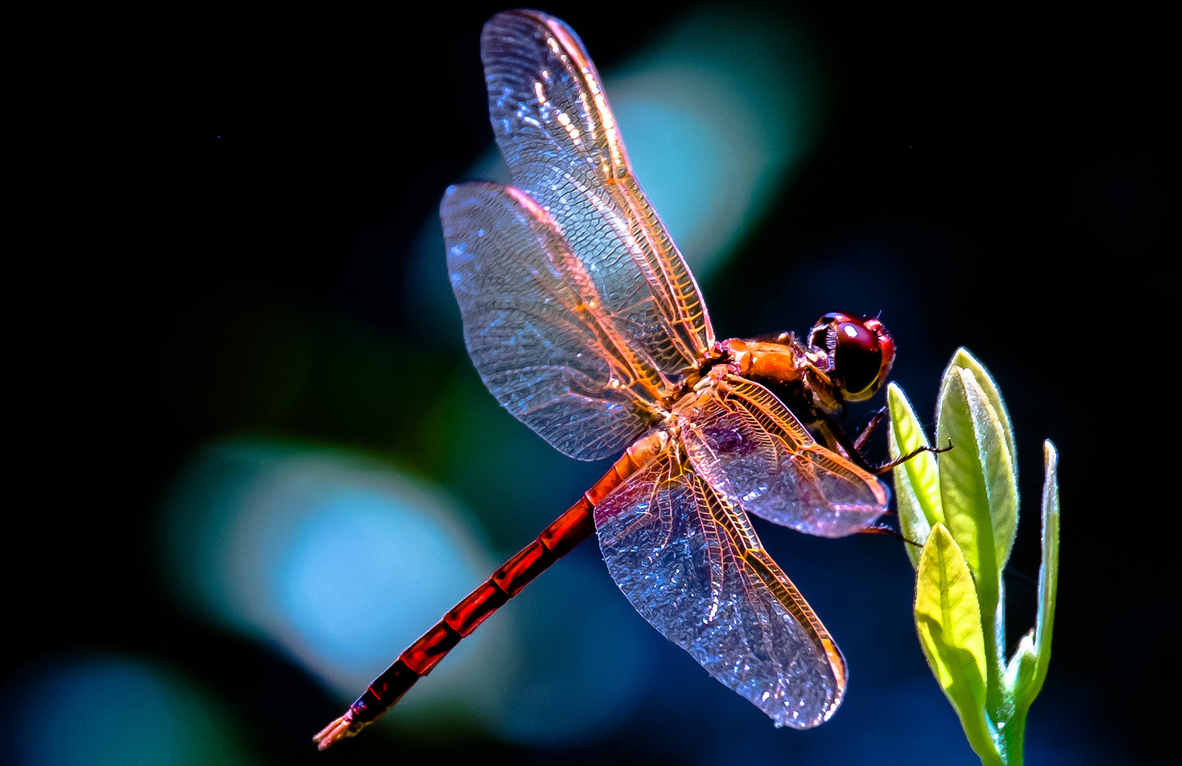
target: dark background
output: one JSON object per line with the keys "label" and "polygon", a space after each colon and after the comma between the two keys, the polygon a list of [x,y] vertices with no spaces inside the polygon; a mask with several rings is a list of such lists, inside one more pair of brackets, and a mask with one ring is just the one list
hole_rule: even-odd
{"label": "dark background", "polygon": [[[205,683],[235,714],[258,763],[405,762],[460,756],[509,762],[677,762],[695,754],[711,720],[735,730],[733,744],[712,761],[825,762],[825,749],[808,741],[830,727],[865,744],[864,762],[925,762],[889,731],[947,729],[950,744],[939,762],[973,763],[951,712],[914,720],[901,692],[890,708],[858,707],[859,678],[889,683],[895,663],[923,668],[915,636],[878,640],[857,599],[824,616],[855,670],[846,706],[823,729],[762,743],[766,721],[713,708],[731,704],[724,689],[672,708],[656,698],[594,741],[529,749],[500,743],[478,730],[360,738],[325,756],[314,755],[307,738],[344,707],[318,680],[268,646],[206,623],[176,607],[156,571],[154,526],[163,495],[198,446],[227,435],[256,434],[355,448],[448,487],[469,507],[530,490],[523,476],[450,473],[458,454],[479,456],[479,435],[437,425],[431,401],[442,380],[476,379],[460,343],[458,315],[448,324],[421,315],[409,253],[447,185],[462,177],[491,141],[478,49],[481,24],[502,6],[457,7],[436,2],[407,11],[202,5],[155,7],[134,19],[94,18],[96,36],[75,52],[77,76],[32,168],[50,206],[35,204],[44,304],[12,328],[35,368],[27,402],[18,402],[16,485],[32,493],[9,507],[10,642],[4,679],[55,653],[80,649],[164,658]],[[802,1],[785,9],[821,51],[830,106],[818,142],[782,188],[772,210],[704,290],[720,338],[803,328],[830,309],[883,313],[900,349],[894,375],[924,416],[932,411],[941,370],[958,346],[968,347],[997,377],[1016,430],[1025,510],[1010,570],[1010,645],[1031,623],[1037,569],[1041,439],[1051,438],[1061,451],[1062,553],[1054,654],[1046,687],[1029,720],[1031,747],[1053,763],[1084,754],[1098,762],[1166,763],[1174,752],[1166,718],[1175,680],[1174,503],[1168,500],[1172,438],[1176,368],[1174,194],[1176,41],[1163,17],[1139,7],[1065,12],[923,4],[901,8]],[[878,608],[906,618],[912,585],[897,543],[878,536],[811,548],[761,526],[768,547],[804,545],[800,558],[832,567],[842,591],[870,590]],[[544,7],[577,29],[603,73],[644,45],[679,11],[671,7],[557,3]],[[316,338],[293,377],[284,344],[294,321]],[[510,551],[528,540],[481,517],[497,549]],[[701,672],[674,659],[673,672]]]}

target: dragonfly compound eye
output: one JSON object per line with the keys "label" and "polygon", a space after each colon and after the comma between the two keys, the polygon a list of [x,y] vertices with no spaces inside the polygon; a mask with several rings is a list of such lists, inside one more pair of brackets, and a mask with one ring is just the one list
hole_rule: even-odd
{"label": "dragonfly compound eye", "polygon": [[810,334],[810,344],[826,349],[833,361],[832,376],[840,384],[845,400],[858,401],[871,397],[883,383],[893,363],[894,355],[893,339],[877,318],[861,319],[844,313],[830,313],[819,319]]}

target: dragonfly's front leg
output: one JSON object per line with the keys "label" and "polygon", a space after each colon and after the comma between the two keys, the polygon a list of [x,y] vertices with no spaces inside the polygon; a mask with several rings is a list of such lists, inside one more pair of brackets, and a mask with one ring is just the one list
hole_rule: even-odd
{"label": "dragonfly's front leg", "polygon": [[812,425],[815,438],[828,449],[845,457],[862,469],[874,474],[879,474],[878,468],[870,464],[862,455],[860,450],[868,436],[865,432],[878,424],[873,419],[868,429],[864,429],[864,433],[859,435],[856,441],[850,439],[834,418],[826,413],[818,411],[816,420]]}
{"label": "dragonfly's front leg", "polygon": [[938,454],[952,449],[951,439],[946,447],[936,448],[928,446],[921,446],[905,455],[876,466],[871,464],[864,458],[862,451],[871,434],[875,431],[887,414],[887,407],[882,407],[871,417],[855,439],[851,440],[830,416],[821,412],[815,427],[818,441],[831,450],[839,452],[863,469],[876,475],[883,475],[920,454],[927,452]]}
{"label": "dragonfly's front leg", "polygon": [[859,431],[857,436],[854,441],[854,449],[860,453],[864,450],[866,442],[882,421],[889,409],[885,406],[878,409],[867,421]]}

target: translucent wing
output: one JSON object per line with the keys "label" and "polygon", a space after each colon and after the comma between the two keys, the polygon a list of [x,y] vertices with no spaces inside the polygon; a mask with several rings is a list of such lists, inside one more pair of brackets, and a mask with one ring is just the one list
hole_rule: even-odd
{"label": "translucent wing", "polygon": [[[632,349],[640,364],[633,370],[651,398],[660,399],[672,393],[703,361],[714,344],[713,332],[693,276],[633,177],[620,136],[593,64],[575,33],[559,20],[533,11],[511,11],[494,16],[484,27],[482,47],[492,126],[517,188],[525,192],[548,217],[569,254],[580,262],[580,278],[588,281],[577,290],[595,297],[596,318],[605,332]],[[517,257],[512,253],[490,254],[482,269],[496,269]],[[445,227],[463,237],[471,237],[449,218],[445,204]]]}
{"label": "translucent wing", "polygon": [[828,720],[842,700],[847,679],[843,656],[802,596],[761,546],[744,513],[731,504],[692,469],[675,442],[668,450],[610,494],[594,511],[601,548],[611,575],[632,604],[657,630],[690,653],[714,677],[752,702],[780,725],[807,729]]}
{"label": "translucent wing", "polygon": [[656,371],[617,334],[614,323],[606,314],[582,263],[574,256],[552,220],[524,192],[494,184],[471,183],[449,189],[441,205],[451,284],[461,311],[466,344],[474,364],[489,390],[510,412],[562,452],[578,459],[595,460],[621,452],[649,424],[655,401],[645,383]]}
{"label": "translucent wing", "polygon": [[745,511],[808,534],[837,538],[865,530],[884,513],[890,500],[888,490],[877,478],[816,442],[790,411],[766,388],[744,378],[729,376],[715,387],[711,395],[699,398],[685,417],[693,425],[682,433],[691,464],[723,494],[734,498]]}

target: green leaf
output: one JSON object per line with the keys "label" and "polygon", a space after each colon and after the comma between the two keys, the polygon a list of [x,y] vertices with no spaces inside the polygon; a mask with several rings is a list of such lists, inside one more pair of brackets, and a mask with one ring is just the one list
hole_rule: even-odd
{"label": "green leaf", "polygon": [[[897,512],[900,520],[900,531],[906,542],[904,549],[914,569],[918,566],[921,547],[930,533],[930,527],[923,513],[906,471],[902,466],[897,466],[893,472]],[[892,454],[895,451],[892,438]]]}
{"label": "green leaf", "polygon": [[[921,452],[893,470],[897,507],[903,536],[908,540],[921,544],[926,541],[932,524],[944,522],[939,491],[938,467],[934,455],[929,452]],[[888,402],[890,409],[889,449],[892,459],[897,459],[920,448],[929,446],[921,425],[910,403],[901,389],[892,383],[888,388]],[[914,568],[918,565],[920,549],[908,544],[905,548]]]}
{"label": "green leaf", "polygon": [[[997,420],[991,429],[992,438],[1000,437],[1008,454],[1008,465],[986,466],[991,470],[997,470],[996,485],[991,488],[990,510],[993,521],[998,566],[1001,570],[1008,560],[1017,531],[1018,499],[1016,452],[1009,415],[997,385],[988,372],[966,349],[959,348],[951,364],[971,373],[981,396],[987,404],[986,410]],[[999,489],[1006,491],[999,496],[995,490]]]}
{"label": "green leaf", "polygon": [[[1028,673],[1017,672],[1014,689],[1016,710],[1023,715],[1039,692],[1045,680],[1050,658],[1054,614],[1057,591],[1059,535],[1059,503],[1057,477],[1058,452],[1049,440],[1044,445],[1044,484],[1042,502],[1042,556],[1038,594],[1039,600],[1031,651],[1033,658],[1033,666]],[[1016,653],[1015,660],[1020,658]]]}
{"label": "green leaf", "polygon": [[1007,665],[1004,682],[1007,689],[1016,697],[1018,691],[1029,687],[1031,680],[1034,676],[1037,665],[1037,653],[1033,637],[1034,632],[1032,628],[1021,638],[1013,656]]}
{"label": "green leaf", "polygon": [[977,594],[970,570],[954,539],[942,524],[935,524],[923,549],[918,567],[915,612],[917,631],[927,660],[942,689],[956,710],[972,747],[987,762],[992,762],[986,755],[992,753],[996,761],[997,748],[985,715],[987,657]]}
{"label": "green leaf", "polygon": [[998,573],[1008,558],[1017,526],[1017,486],[1002,424],[973,372],[950,365],[942,382],[938,405],[937,432],[940,444],[951,440],[953,448],[941,456],[939,476],[944,513],[950,530],[978,581],[986,579],[996,582]]}
{"label": "green leaf", "polygon": [[[944,373],[937,408],[937,443],[952,442],[952,449],[932,464],[939,502],[927,504],[942,511],[944,524],[934,523],[924,513],[925,499],[934,495],[922,466],[908,473],[904,464],[894,470],[901,518],[910,515],[932,525],[918,562],[915,619],[923,650],[942,688],[960,717],[970,743],[985,764],[1022,764],[1027,710],[1044,683],[1049,661],[1058,572],[1059,510],[1056,451],[1049,441],[1045,445],[1045,479],[1043,497],[1043,561],[1040,570],[1039,602],[1035,628],[1022,638],[1009,664],[1004,663],[1004,600],[1001,574],[1010,553],[1017,527],[1018,509],[1014,439],[1003,398],[986,369],[962,348]],[[898,456],[924,439],[917,421],[901,391],[890,390],[892,455]]]}
{"label": "green leaf", "polygon": [[1013,438],[1011,422],[1001,394],[995,382],[984,366],[966,349],[962,347],[957,350],[950,365],[963,368],[972,372],[991,406],[1001,422],[1002,430],[1010,456],[1010,461],[1013,466],[1017,467],[1016,450]]}

